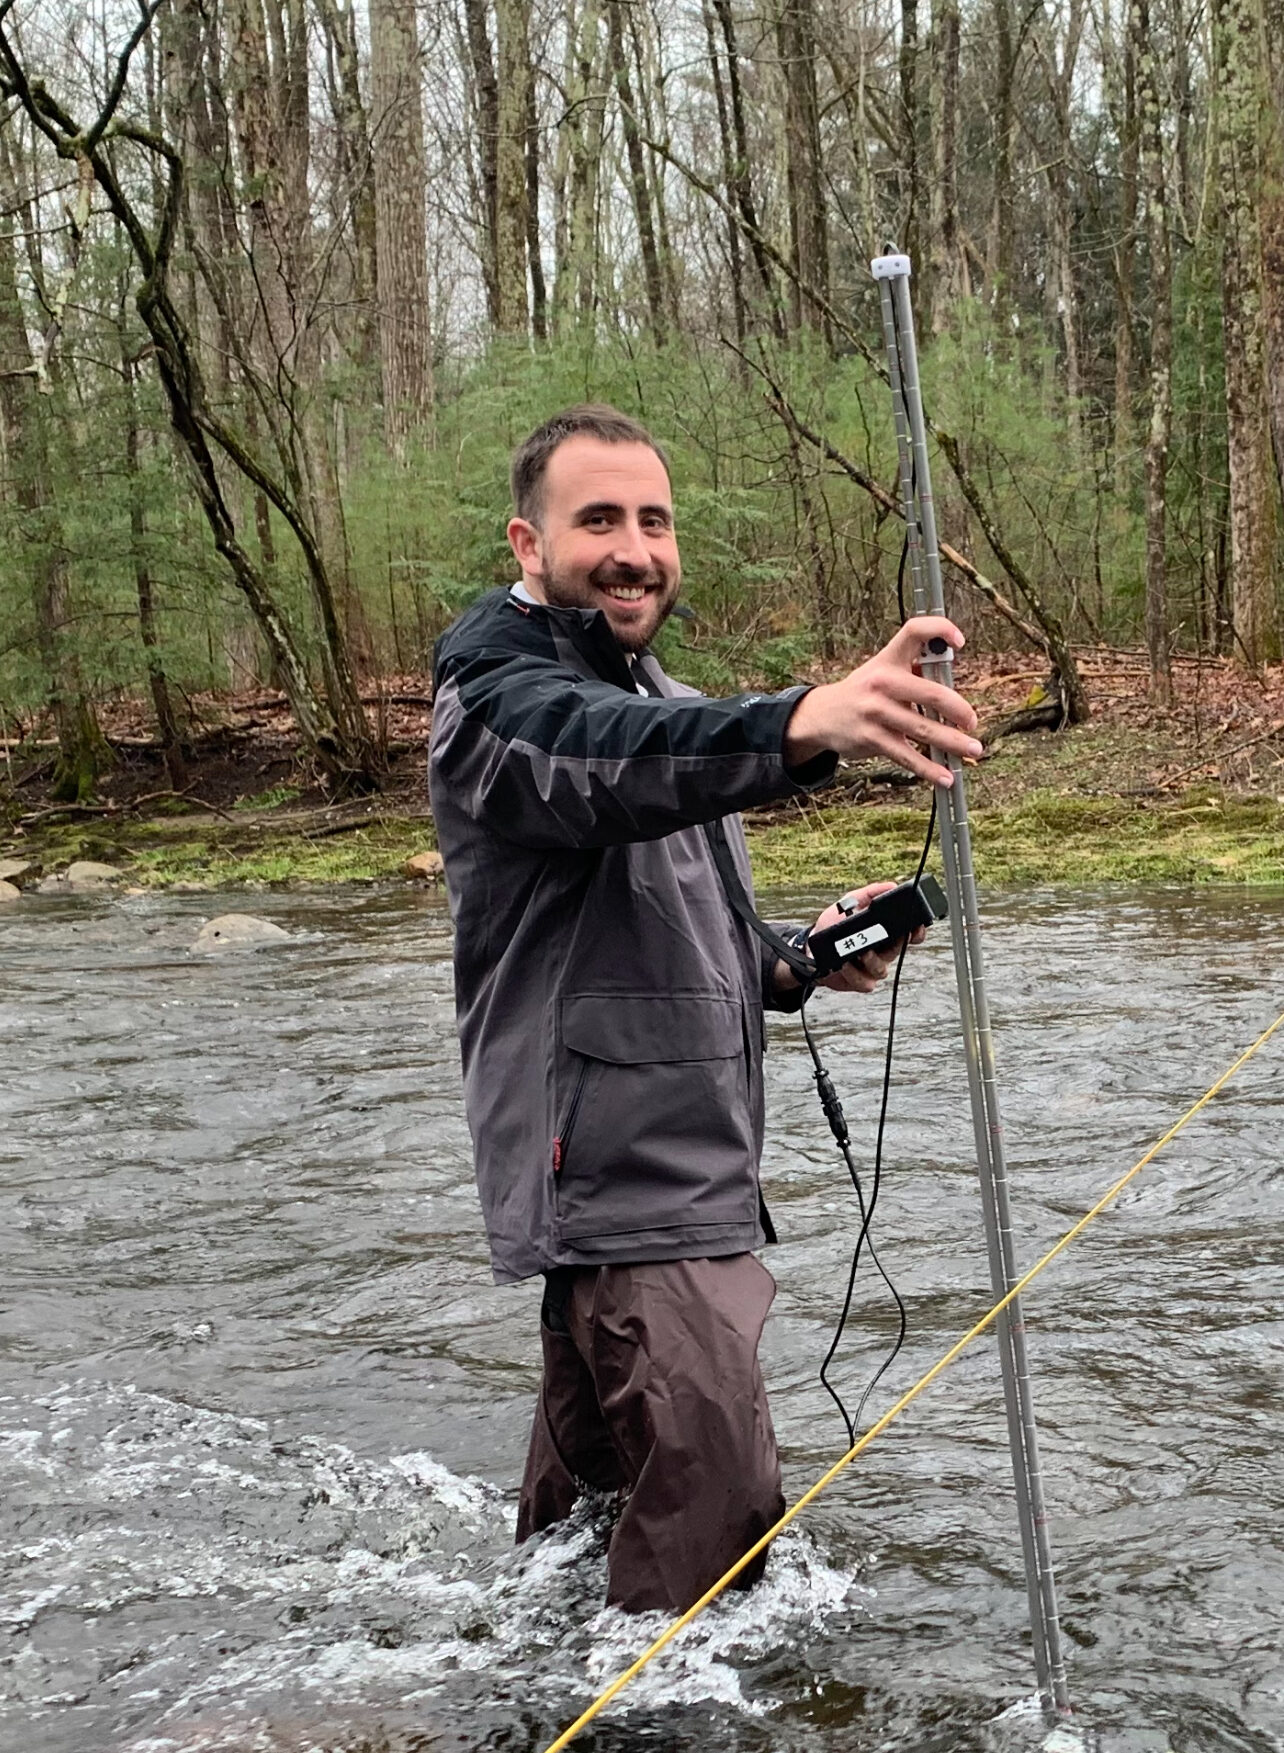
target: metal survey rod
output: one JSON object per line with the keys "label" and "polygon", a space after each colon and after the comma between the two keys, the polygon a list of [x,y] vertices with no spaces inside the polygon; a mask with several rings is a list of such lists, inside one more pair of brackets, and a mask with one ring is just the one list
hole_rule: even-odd
{"label": "metal survey rod", "polygon": [[[955,784],[939,789],[942,857],[946,881],[991,1280],[997,1296],[1005,1296],[1018,1278],[1012,1241],[1007,1171],[982,954],[965,785],[959,760],[948,757]],[[1066,1680],[1023,1321],[1018,1298],[999,1321],[999,1351],[1031,1617],[1036,1673],[1045,1702],[1062,1713],[1070,1710]],[[891,251],[871,263],[879,284],[901,464],[901,486],[909,536],[917,611],[943,614],[944,603],[929,462],[908,283],[912,265],[907,257]],[[923,662],[924,674],[952,687],[951,657]]]}
{"label": "metal survey rod", "polygon": [[[1005,1278],[993,1185],[990,1130],[978,1044],[963,897],[956,842],[953,788],[943,790],[939,800],[942,860],[949,906],[949,922],[958,981],[959,1004],[986,1243],[992,1282],[998,1286]],[[1052,1683],[1038,1553],[1034,1538],[1025,1437],[1006,1310],[997,1324],[1000,1363],[1031,1628],[1036,1680],[1046,1709],[1052,1705]],[[891,279],[886,269],[896,264],[895,256],[873,264],[879,285],[899,459],[899,474],[916,613],[927,613],[929,606],[910,431],[905,405]]]}

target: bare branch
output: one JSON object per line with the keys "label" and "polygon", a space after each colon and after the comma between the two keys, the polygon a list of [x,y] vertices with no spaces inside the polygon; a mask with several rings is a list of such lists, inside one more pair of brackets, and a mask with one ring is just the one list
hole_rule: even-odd
{"label": "bare branch", "polygon": [[93,151],[108,127],[122,98],[132,57],[166,0],[139,0],[140,19],[118,58],[114,78],[101,111],[82,142],[82,150],[87,154]]}

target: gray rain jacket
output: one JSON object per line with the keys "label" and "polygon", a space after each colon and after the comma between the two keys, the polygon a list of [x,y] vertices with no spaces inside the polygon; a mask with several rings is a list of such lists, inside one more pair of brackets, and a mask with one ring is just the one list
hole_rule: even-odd
{"label": "gray rain jacket", "polygon": [[[640,695],[627,659],[602,613],[525,604],[503,588],[483,596],[443,636],[437,645],[429,788],[455,928],[456,999],[467,1111],[495,1279],[512,1282],[553,1266],[672,1260],[738,1253],[762,1244],[766,1217],[757,1182],[763,1131],[762,1058],[772,956],[729,907],[701,825],[751,804],[801,792],[833,775],[831,755],[788,772],[781,757],[785,727],[802,688],[711,701],[669,680],[649,653],[638,661],[654,697]],[[725,831],[747,890],[751,881],[743,831],[733,816]]]}

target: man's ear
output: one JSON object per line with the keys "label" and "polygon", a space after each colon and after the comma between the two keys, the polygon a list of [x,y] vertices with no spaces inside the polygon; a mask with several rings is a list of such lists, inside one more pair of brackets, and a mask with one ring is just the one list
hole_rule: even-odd
{"label": "man's ear", "polygon": [[540,576],[543,570],[542,555],[542,542],[539,530],[532,522],[520,517],[514,517],[507,525],[507,538],[513,553],[524,574]]}

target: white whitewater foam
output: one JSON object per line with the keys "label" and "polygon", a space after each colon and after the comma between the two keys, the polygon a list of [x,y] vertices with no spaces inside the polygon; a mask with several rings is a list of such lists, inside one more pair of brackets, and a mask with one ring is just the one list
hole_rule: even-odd
{"label": "white whitewater foam", "polygon": [[[169,1600],[180,1613],[172,1636],[153,1642],[102,1694],[157,1707],[133,1753],[226,1746],[247,1753],[268,1717],[298,1705],[308,1717],[323,1703],[375,1708],[495,1686],[566,1713],[581,1708],[665,1628],[664,1615],[631,1616],[604,1606],[609,1506],[586,1498],[565,1523],[516,1549],[511,1501],[491,1483],[458,1475],[423,1450],[373,1460],[314,1437],[278,1440],[269,1423],[131,1388],[74,1383],[19,1410],[13,1402],[0,1408],[4,1476],[30,1502],[98,1509],[63,1533],[16,1542],[0,1558],[11,1580],[3,1625],[22,1637],[45,1611],[79,1615],[86,1621]],[[740,1670],[859,1608],[869,1591],[823,1561],[809,1536],[792,1530],[776,1543],[766,1579],[752,1591],[722,1598],[655,1660],[613,1708],[621,1711],[703,1703],[760,1715],[770,1704],[744,1697]],[[26,1698],[50,1708],[66,1687],[58,1661],[50,1661]],[[209,1662],[225,1631],[238,1633],[230,1653]]]}

